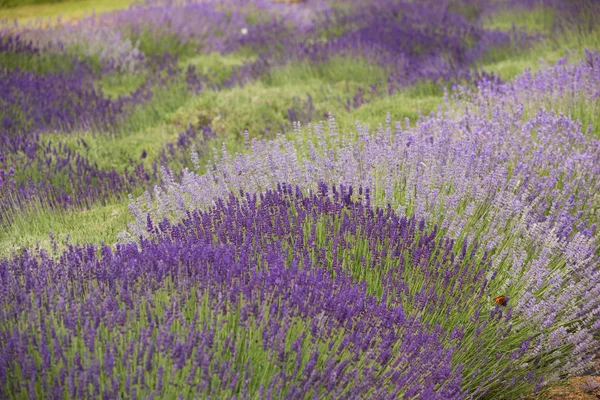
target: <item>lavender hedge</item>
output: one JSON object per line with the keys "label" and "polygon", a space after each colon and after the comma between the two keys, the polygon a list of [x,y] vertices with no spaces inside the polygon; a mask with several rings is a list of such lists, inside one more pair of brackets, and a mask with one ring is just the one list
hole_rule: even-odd
{"label": "lavender hedge", "polygon": [[452,94],[453,101],[461,103],[462,107],[477,108],[504,105],[510,107],[523,107],[526,116],[534,113],[540,108],[566,114],[582,122],[584,130],[589,134],[593,133],[598,137],[598,116],[600,112],[600,56],[598,51],[585,50],[585,58],[576,63],[570,63],[568,53],[555,64],[550,66],[544,64],[542,69],[534,74],[528,70],[509,82],[500,82],[492,77],[482,78],[475,87],[458,86]]}
{"label": "lavender hedge", "polygon": [[16,213],[27,213],[32,208],[51,210],[76,208],[81,209],[91,208],[94,204],[116,198],[123,197],[128,193],[160,181],[159,166],[189,164],[188,155],[191,148],[202,151],[207,141],[214,137],[214,133],[208,125],[197,130],[191,126],[179,134],[177,140],[164,146],[150,168],[146,166],[145,159],[147,155],[144,150],[137,161],[130,158],[130,167],[121,172],[114,169],[100,168],[79,152],[89,149],[85,139],[78,139],[78,148],[74,150],[62,142],[41,141],[37,139],[30,142],[16,140],[11,143],[21,145],[11,156],[12,163],[21,166],[17,174],[12,166],[7,168],[6,158],[0,158],[3,164],[0,170],[0,224],[6,226],[11,223]]}
{"label": "lavender hedge", "polygon": [[179,224],[147,219],[147,230],[155,234],[156,239],[116,247],[72,246],[57,258],[42,251],[26,252],[3,262],[1,280],[2,306],[0,382],[8,395],[53,393],[73,397],[163,396],[178,393],[201,393],[221,397],[257,395],[269,398],[317,396],[391,398],[454,398],[526,392],[541,387],[545,375],[553,370],[559,347],[564,354],[573,351],[574,345],[555,334],[549,342],[534,335],[515,314],[512,297],[505,311],[491,301],[490,281],[484,276],[490,265],[486,255],[477,255],[477,244],[466,244],[455,253],[455,242],[413,218],[399,217],[390,209],[371,209],[367,190],[358,201],[352,201],[352,188],[319,186],[319,192],[307,195],[285,183],[262,195],[234,194],[206,212],[193,211]]}

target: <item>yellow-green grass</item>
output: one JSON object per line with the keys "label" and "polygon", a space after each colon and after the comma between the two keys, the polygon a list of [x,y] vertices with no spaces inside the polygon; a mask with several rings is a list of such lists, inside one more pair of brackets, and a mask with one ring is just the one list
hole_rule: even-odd
{"label": "yellow-green grass", "polygon": [[484,18],[483,27],[487,29],[495,29],[505,31],[510,31],[514,28],[533,34],[537,33],[550,34],[555,17],[556,11],[551,8],[542,6],[529,9],[525,9],[515,11],[503,10],[497,12],[489,15]]}
{"label": "yellow-green grass", "polygon": [[578,38],[574,37],[569,40],[565,40],[558,43],[554,43],[550,40],[545,40],[525,51],[519,51],[494,62],[481,64],[480,68],[486,71],[494,74],[505,80],[511,80],[517,75],[521,74],[525,69],[529,69],[534,72],[542,68],[544,64],[551,65],[567,55],[567,50],[571,53],[570,57],[571,61],[579,60],[583,55],[585,48],[592,49],[596,49],[600,48],[600,33],[598,36],[594,35],[589,35],[584,38]]}
{"label": "yellow-green grass", "polygon": [[98,205],[89,210],[54,211],[37,209],[27,213],[15,215],[13,222],[10,227],[3,227],[0,231],[0,257],[9,256],[15,251],[19,251],[23,248],[34,248],[38,243],[41,248],[48,250],[52,248],[49,232],[52,232],[57,242],[63,245],[68,234],[72,243],[98,243],[114,244],[118,233],[126,227],[128,222],[133,220],[132,216],[128,210],[128,203],[126,199],[122,201],[115,200],[106,205]]}
{"label": "yellow-green grass", "polygon": [[126,8],[138,0],[76,0],[57,3],[45,4],[27,5],[11,8],[0,9],[0,20],[5,19],[12,23],[16,19],[20,24],[33,22],[40,18],[45,19],[48,25],[56,24],[58,22],[57,17],[61,17],[59,21],[66,22],[76,20],[93,12],[100,13]]}
{"label": "yellow-green grass", "polygon": [[[110,170],[114,169],[121,173],[125,168],[130,168],[129,160],[140,161],[143,150],[148,154],[146,160],[153,160],[159,155],[160,151],[167,143],[176,141],[178,133],[174,126],[166,124],[160,124],[153,127],[126,135],[114,137],[86,132],[75,133],[66,137],[59,133],[42,135],[43,140],[50,140],[54,143],[62,142],[83,156],[88,158],[91,163],[96,163],[100,169]],[[87,150],[78,140],[83,139],[87,145]]]}
{"label": "yellow-green grass", "polygon": [[504,30],[511,30],[513,22],[517,28],[522,29],[531,33],[536,32],[543,34],[543,36],[526,49],[513,48],[497,49],[489,54],[483,62],[479,63],[478,67],[488,72],[492,73],[508,81],[528,68],[537,72],[542,66],[541,61],[549,65],[553,64],[566,55],[568,50],[571,54],[571,62],[584,57],[584,49],[600,50],[600,26],[593,30],[587,31],[552,32],[553,11],[543,8],[538,8],[531,11],[513,12],[502,12],[489,16],[484,24],[485,28],[494,28]]}

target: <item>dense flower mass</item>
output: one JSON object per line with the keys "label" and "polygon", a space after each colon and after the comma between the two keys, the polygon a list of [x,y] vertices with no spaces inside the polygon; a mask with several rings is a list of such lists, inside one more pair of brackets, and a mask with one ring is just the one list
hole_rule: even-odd
{"label": "dense flower mass", "polygon": [[[600,58],[597,47],[570,53],[553,64],[499,78],[494,69],[516,54],[550,48],[556,61],[561,40],[597,43],[598,23],[588,18],[598,6],[585,0],[486,1],[312,0],[290,3],[267,0],[146,0],[121,10],[69,20],[0,24],[0,398],[165,398],[506,399],[529,398],[559,382],[597,368],[600,351],[600,213]],[[56,221],[80,215],[84,238],[57,240],[51,232],[49,242],[34,244]],[[89,226],[97,223],[94,211],[117,233],[106,245]],[[357,120],[381,111],[391,112],[374,128]],[[108,218],[117,215],[126,195],[130,199],[128,221]],[[252,133],[244,117],[265,122]],[[435,100],[425,114],[415,108]],[[335,113],[326,113],[324,102],[333,104]]]}
{"label": "dense flower mass", "polygon": [[122,113],[122,102],[116,102],[106,98],[82,77],[75,75],[50,74],[39,76],[30,72],[18,70],[2,71],[0,75],[1,99],[0,107],[2,111],[2,135],[31,132],[38,129],[53,130],[69,130],[91,127],[98,129],[108,129]]}
{"label": "dense flower mass", "polygon": [[516,77],[513,81],[501,83],[496,79],[485,78],[478,82],[476,90],[462,86],[457,88],[453,95],[454,100],[473,108],[507,105],[512,108],[521,107],[528,113],[534,113],[540,108],[557,111],[574,117],[583,123],[583,130],[589,134],[598,131],[598,117],[600,109],[600,56],[598,51],[593,52],[586,49],[585,58],[574,64],[569,63],[569,56],[562,58],[555,65],[549,66],[545,65],[541,70],[534,74],[528,71]]}
{"label": "dense flower mass", "polygon": [[[29,390],[60,393],[66,390],[74,397],[143,393],[163,396],[175,388],[220,396],[237,390],[269,393],[275,398],[302,398],[305,394],[376,398],[429,396],[455,398],[523,385],[534,387],[542,378],[533,366],[523,368],[523,359],[537,357],[540,372],[547,362],[525,330],[508,336],[514,318],[490,304],[485,275],[487,260],[476,255],[477,244],[469,244],[454,254],[455,242],[425,228],[425,223],[395,215],[391,209],[375,209],[352,200],[352,188],[319,186],[319,193],[306,196],[284,183],[277,191],[229,198],[206,212],[194,211],[179,225],[147,219],[147,230],[156,234],[157,240],[143,240],[140,245],[119,245],[116,249],[72,246],[56,259],[43,252],[24,253],[4,262],[2,270],[3,343],[1,378],[11,394],[23,390],[7,381],[7,376],[19,376]],[[475,363],[462,364],[469,352],[486,354]],[[461,373],[470,376],[465,393],[461,387]],[[446,315],[447,321],[433,324],[435,315]],[[502,373],[511,372],[512,381],[504,381]],[[41,311],[39,319],[26,317]],[[458,313],[466,307],[474,313]],[[132,375],[116,374],[127,369]],[[172,383],[161,387],[160,380]],[[242,356],[245,362],[232,362]]]}

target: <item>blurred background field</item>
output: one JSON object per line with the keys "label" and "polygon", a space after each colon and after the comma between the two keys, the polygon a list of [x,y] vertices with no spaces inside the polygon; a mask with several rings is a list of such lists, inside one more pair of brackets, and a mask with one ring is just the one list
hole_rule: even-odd
{"label": "blurred background field", "polygon": [[[599,3],[585,0],[326,1],[282,2],[265,0],[149,1],[86,0],[58,2],[0,0],[0,256],[33,264],[39,249],[51,252],[54,258],[84,259],[75,247],[98,246],[88,251],[103,254],[102,246],[131,249],[119,255],[125,264],[138,262],[128,254],[143,240],[157,241],[155,249],[177,245],[177,239],[159,235],[158,223],[191,223],[189,212],[218,206],[217,197],[275,190],[283,199],[287,194],[275,185],[284,181],[315,193],[340,184],[356,188],[351,200],[391,209],[400,216],[426,220],[418,235],[436,237],[436,250],[447,237],[456,241],[451,247],[463,265],[488,265],[483,273],[473,272],[472,288],[484,275],[497,295],[507,290],[515,297],[515,332],[498,354],[492,351],[504,325],[497,321],[474,326],[467,317],[485,302],[479,296],[462,309],[454,321],[465,326],[470,341],[485,331],[488,356],[510,353],[510,361],[474,362],[472,344],[458,346],[448,378],[434,388],[440,392],[491,398],[515,398],[555,384],[589,371],[597,341],[598,301],[589,299],[597,288],[598,232],[598,140],[600,136],[600,46]],[[325,227],[339,227],[343,222],[311,215],[304,235],[307,241],[332,251]],[[43,393],[47,384],[30,377],[31,387],[23,391],[7,384],[8,368],[14,376],[25,376],[24,360],[19,367],[0,365],[0,383],[12,393]],[[387,278],[376,273],[358,277],[381,300]],[[366,245],[390,239],[365,237],[362,265],[386,256]],[[415,302],[401,306],[414,310],[424,324],[443,324],[439,309],[428,318]],[[0,325],[5,332],[27,326],[26,310],[19,320]],[[408,280],[412,297],[427,284],[412,275]],[[551,341],[545,350],[528,350],[530,341]],[[369,200],[356,200],[359,185],[371,189]],[[139,384],[138,391],[157,384],[156,371],[147,370],[152,385]],[[154,295],[168,303],[170,297],[162,286]],[[114,354],[116,350],[90,348],[90,354]],[[459,391],[452,391],[456,375],[463,378]],[[298,251],[284,245],[277,257]],[[58,267],[50,261],[38,261],[51,271]],[[238,238],[217,238],[223,247]],[[238,393],[240,385],[233,385],[222,394]],[[528,318],[544,328],[524,327]],[[184,385],[183,368],[173,379]],[[310,257],[316,263],[323,262],[314,250]],[[121,366],[139,377],[136,367]],[[296,362],[306,367],[308,354]],[[358,252],[350,264],[361,264]],[[323,231],[310,233],[310,223]],[[108,393],[108,377],[100,386]],[[535,279],[527,268],[543,275]],[[540,312],[527,318],[528,309]],[[430,290],[440,290],[441,279]],[[509,372],[501,376],[503,362]]]}
{"label": "blurred background field", "polygon": [[[131,95],[136,89],[161,93],[127,113],[127,120],[117,128],[125,134],[96,136],[88,129],[76,128],[67,136],[41,132],[41,140],[58,140],[103,169],[113,169],[120,174],[145,151],[149,156],[144,160],[152,160],[189,125],[210,122],[212,130],[217,133],[216,144],[225,141],[232,152],[238,151],[242,132],[247,129],[253,136],[272,137],[278,131],[291,132],[291,120],[317,121],[330,111],[334,114],[342,132],[353,128],[355,119],[375,125],[390,111],[392,120],[415,119],[436,110],[442,101],[443,87],[450,88],[452,81],[430,84],[427,78],[408,84],[402,83],[402,91],[385,86],[390,74],[389,67],[358,57],[351,60],[334,49],[333,56],[317,63],[313,59],[277,62],[280,66],[268,67],[255,79],[240,87],[227,87],[214,91],[208,90],[192,95],[178,82],[166,86],[165,91],[149,80],[150,69],[146,67],[138,71],[92,72],[77,79],[94,80],[107,98]],[[457,10],[470,18],[477,18],[473,26],[479,25],[494,32],[506,32],[506,43],[492,44],[481,56],[470,63],[470,68],[510,80],[527,69],[538,71],[542,62],[551,65],[570,52],[569,60],[575,61],[584,55],[582,50],[598,48],[599,37],[595,23],[586,28],[568,21],[574,16],[561,17],[551,4],[532,1],[528,3],[474,3]],[[15,18],[32,39],[39,25],[51,24],[58,17],[72,27],[56,33],[58,40],[73,40],[67,31],[77,32],[79,22],[92,40],[103,40],[103,25],[112,17],[83,17],[94,9],[97,13],[128,8],[130,1],[97,1],[92,3],[84,0],[18,6],[7,4],[0,11],[0,18],[6,18],[6,29],[11,29]],[[188,52],[186,44],[166,42],[157,47],[150,37],[136,36],[130,43],[124,36],[123,53],[101,57],[132,57],[131,51],[148,56],[162,55],[165,50],[177,58],[176,64],[166,68],[178,68],[182,77],[190,67],[202,75],[213,75],[217,82],[231,77],[232,71],[242,67],[259,54],[250,44],[224,54]],[[0,54],[6,67],[24,70],[33,69],[44,74],[48,71],[70,69],[68,57],[77,56],[77,41],[66,50],[68,56],[40,53],[31,56],[18,51]],[[15,246],[47,241],[47,224],[38,230],[27,220],[20,225],[29,228],[12,231],[20,222],[3,231],[2,247],[8,251]],[[99,53],[84,55],[94,70],[100,68]],[[299,7],[310,8],[310,4],[281,4],[292,17]],[[96,231],[83,223],[81,227],[87,238],[94,238]],[[531,35],[520,44],[510,37],[516,34]],[[37,211],[33,221],[44,221],[46,211]],[[91,144],[89,148],[77,147],[80,138]],[[579,118],[595,118],[594,112],[586,113]],[[78,237],[77,231],[69,230],[74,238]],[[135,39],[140,41],[138,47],[132,47]],[[106,239],[103,233],[98,232],[99,238]],[[373,84],[381,86],[373,92]],[[113,36],[107,40],[121,40]],[[458,71],[459,66],[449,66]]]}
{"label": "blurred background field", "polygon": [[61,17],[61,21],[67,21],[79,18],[94,12],[100,13],[122,8],[126,8],[135,1],[133,0],[83,0],[65,1],[59,0],[53,1],[41,0],[2,0],[0,3],[0,19],[17,20],[22,23],[32,21],[41,18]]}

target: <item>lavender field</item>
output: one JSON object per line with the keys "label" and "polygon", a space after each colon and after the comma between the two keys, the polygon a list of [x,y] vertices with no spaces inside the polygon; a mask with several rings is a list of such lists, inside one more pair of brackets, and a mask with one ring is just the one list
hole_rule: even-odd
{"label": "lavender field", "polygon": [[[0,399],[549,399],[553,389],[574,377],[599,376],[600,357],[600,2],[593,0],[220,0],[70,1],[36,5],[0,0]],[[590,378],[581,390],[589,395],[600,393],[600,379]]]}

